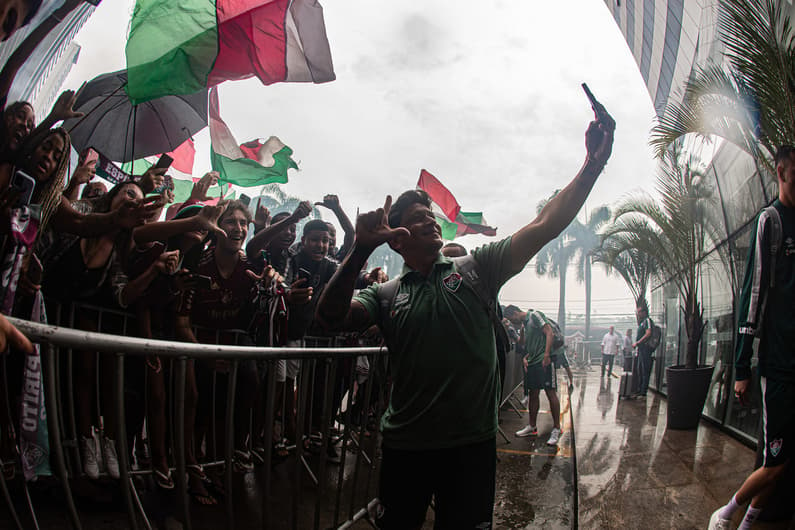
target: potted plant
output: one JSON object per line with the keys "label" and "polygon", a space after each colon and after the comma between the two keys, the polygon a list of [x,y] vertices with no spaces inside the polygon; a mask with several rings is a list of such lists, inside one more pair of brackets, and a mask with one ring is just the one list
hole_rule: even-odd
{"label": "potted plant", "polygon": [[616,208],[612,224],[603,232],[605,256],[619,256],[625,253],[634,253],[636,263],[642,263],[641,256],[651,257],[659,270],[659,275],[677,289],[682,300],[687,343],[683,364],[666,368],[668,390],[668,427],[679,429],[696,428],[708,392],[712,366],[698,366],[699,349],[705,326],[699,295],[699,288],[703,253],[708,243],[714,242],[717,231],[715,197],[712,189],[704,180],[697,161],[682,151],[678,141],[663,156],[656,187],[660,201],[645,193],[628,197]]}

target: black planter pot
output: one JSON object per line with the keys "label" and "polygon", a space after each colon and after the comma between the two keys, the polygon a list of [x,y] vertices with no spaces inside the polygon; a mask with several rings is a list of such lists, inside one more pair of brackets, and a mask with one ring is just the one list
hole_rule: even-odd
{"label": "black planter pot", "polygon": [[713,366],[700,366],[694,369],[687,369],[682,365],[666,367],[666,375],[668,395],[667,412],[667,428],[681,430],[688,430],[697,428],[708,392],[713,370]]}

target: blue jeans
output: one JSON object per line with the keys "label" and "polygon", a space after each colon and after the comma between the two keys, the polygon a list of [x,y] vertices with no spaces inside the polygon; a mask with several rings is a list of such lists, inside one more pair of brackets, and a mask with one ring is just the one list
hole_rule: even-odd
{"label": "blue jeans", "polygon": [[641,394],[646,394],[648,388],[652,366],[652,352],[645,350],[640,350],[638,357],[638,371],[640,372],[639,387],[638,392]]}

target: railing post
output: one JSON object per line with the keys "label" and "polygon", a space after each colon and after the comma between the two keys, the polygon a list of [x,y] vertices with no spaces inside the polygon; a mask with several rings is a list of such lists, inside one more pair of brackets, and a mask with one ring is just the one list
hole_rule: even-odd
{"label": "railing post", "polygon": [[[265,475],[263,489],[262,516],[262,528],[265,529],[269,527],[270,516],[269,510],[271,491],[272,451],[273,443],[273,435],[274,413],[276,390],[276,362],[272,361],[265,362],[267,368],[267,372],[265,414],[266,415],[264,427]],[[282,425],[285,425],[285,416],[283,415],[283,421]]]}
{"label": "railing post", "polygon": [[235,525],[234,518],[234,506],[232,490],[233,484],[233,460],[235,438],[234,425],[235,396],[238,370],[238,360],[231,361],[231,369],[228,376],[226,414],[225,425],[226,425],[225,464],[226,503],[227,515],[227,529],[234,529]]}
{"label": "railing post", "polygon": [[129,472],[129,463],[127,437],[125,419],[124,392],[124,354],[115,354],[116,371],[116,383],[115,387],[114,398],[116,409],[116,419],[117,423],[116,432],[116,444],[120,475],[121,487],[132,529],[136,530],[139,528],[138,521],[133,500],[132,487]]}
{"label": "railing post", "polygon": [[177,373],[175,385],[175,411],[176,421],[172,428],[176,430],[175,449],[177,491],[182,519],[185,530],[192,530],[189,501],[187,489],[186,472],[186,462],[185,457],[187,444],[191,440],[186,440],[185,425],[185,402],[187,367],[187,358],[181,355],[177,361]]}
{"label": "railing post", "polygon": [[[56,473],[61,482],[70,519],[75,530],[81,530],[82,526],[72,497],[62,444],[62,435],[57,414],[47,414],[48,429],[51,446],[50,454],[54,456]],[[46,387],[45,400],[47,410],[56,410],[57,404],[56,387],[54,379],[55,375],[55,353],[53,344],[42,345],[45,358],[46,371],[44,374]]]}

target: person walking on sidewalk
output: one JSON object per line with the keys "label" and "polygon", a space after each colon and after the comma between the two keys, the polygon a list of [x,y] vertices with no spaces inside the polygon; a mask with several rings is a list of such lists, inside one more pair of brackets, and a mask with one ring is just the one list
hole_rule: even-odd
{"label": "person walking on sidewalk", "polygon": [[529,310],[528,312],[513,312],[506,316],[514,322],[522,325],[524,332],[526,353],[523,359],[526,380],[529,391],[529,422],[526,427],[516,432],[517,437],[538,436],[537,420],[540,404],[540,390],[544,390],[548,399],[553,420],[553,427],[546,445],[556,446],[561,435],[560,424],[560,403],[557,392],[555,364],[552,359],[556,356],[557,351],[552,351],[554,339],[554,332],[546,316],[540,311]]}
{"label": "person walking on sidewalk", "polygon": [[735,395],[742,403],[746,403],[750,394],[751,366],[754,338],[759,336],[758,361],[763,410],[763,432],[764,450],[762,467],[757,469],[747,478],[728,504],[715,511],[710,518],[709,529],[729,529],[733,514],[747,502],[751,501],[738,529],[746,530],[751,527],[773,493],[779,480],[790,462],[795,435],[795,348],[795,227],[795,146],[781,146],[774,157],[780,193],[772,207],[762,210],[757,219],[757,226],[752,235],[744,282],[739,301],[739,326],[736,347],[735,368],[736,372]]}
{"label": "person walking on sidewalk", "polygon": [[623,342],[622,337],[615,332],[615,326],[610,326],[608,332],[604,336],[601,343],[602,362],[601,363],[601,377],[604,377],[605,373],[605,366],[608,365],[608,377],[612,376],[612,371],[615,357],[619,352]]}

